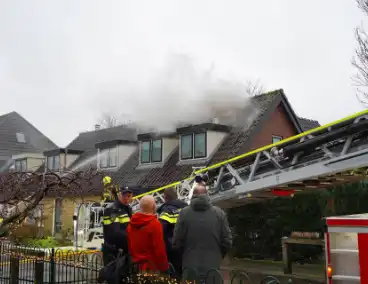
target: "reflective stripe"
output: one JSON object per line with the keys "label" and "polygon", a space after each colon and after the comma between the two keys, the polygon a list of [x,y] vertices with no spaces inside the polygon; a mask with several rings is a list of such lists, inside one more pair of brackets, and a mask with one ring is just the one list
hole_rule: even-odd
{"label": "reflective stripe", "polygon": [[113,223],[122,223],[122,224],[130,222],[130,216],[129,218],[128,214],[123,214],[121,215],[116,217],[112,219],[112,218],[108,216],[104,216],[103,219],[103,224],[105,225],[109,225]]}
{"label": "reflective stripe", "polygon": [[159,217],[159,219],[164,220],[170,223],[175,224],[177,223],[177,219],[179,215],[180,214],[172,214],[166,213],[162,213]]}

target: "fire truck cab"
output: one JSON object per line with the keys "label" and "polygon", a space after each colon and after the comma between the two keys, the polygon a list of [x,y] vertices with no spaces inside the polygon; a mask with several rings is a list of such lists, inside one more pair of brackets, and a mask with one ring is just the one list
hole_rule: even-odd
{"label": "fire truck cab", "polygon": [[327,283],[332,284],[342,284],[359,283],[368,284],[368,213],[363,214],[349,215],[344,216],[328,217],[326,219],[325,245],[326,259],[326,263]]}

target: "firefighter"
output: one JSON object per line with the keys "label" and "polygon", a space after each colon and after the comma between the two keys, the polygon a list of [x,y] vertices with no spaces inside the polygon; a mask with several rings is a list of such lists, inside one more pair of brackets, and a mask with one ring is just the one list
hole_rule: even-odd
{"label": "firefighter", "polygon": [[186,203],[178,199],[176,190],[173,188],[167,188],[164,193],[164,197],[165,203],[160,206],[157,211],[158,217],[162,225],[168,260],[174,268],[176,276],[180,277],[181,273],[181,262],[182,260],[181,253],[173,250],[172,247],[172,241],[174,229],[181,209],[187,206]]}
{"label": "firefighter", "polygon": [[128,249],[126,229],[130,221],[132,214],[132,209],[130,205],[133,195],[131,190],[127,187],[122,187],[117,199],[114,203],[109,205],[104,211],[103,218],[103,232],[104,236],[103,253],[103,257],[104,265],[106,265],[116,258],[116,257],[121,249],[123,253],[127,253]]}
{"label": "firefighter", "polygon": [[102,205],[106,203],[113,202],[116,200],[117,200],[117,192],[116,185],[115,187],[112,183],[112,180],[110,176],[105,176],[103,179],[103,183],[104,187],[101,204],[103,204]]}

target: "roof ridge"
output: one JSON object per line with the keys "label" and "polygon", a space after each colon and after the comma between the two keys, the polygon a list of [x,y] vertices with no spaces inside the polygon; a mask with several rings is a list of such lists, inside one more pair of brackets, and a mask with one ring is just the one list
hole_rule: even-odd
{"label": "roof ridge", "polygon": [[85,131],[79,132],[79,134],[92,133],[94,133],[108,130],[116,128],[122,128],[126,129],[135,130],[135,128],[127,126],[126,127],[123,123],[122,125],[113,126],[113,127],[104,128]]}

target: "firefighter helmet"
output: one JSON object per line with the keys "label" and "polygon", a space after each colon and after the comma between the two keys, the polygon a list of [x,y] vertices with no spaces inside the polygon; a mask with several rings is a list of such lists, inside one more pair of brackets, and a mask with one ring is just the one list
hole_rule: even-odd
{"label": "firefighter helmet", "polygon": [[107,176],[106,175],[103,179],[103,184],[106,185],[110,184],[112,180],[111,177]]}

